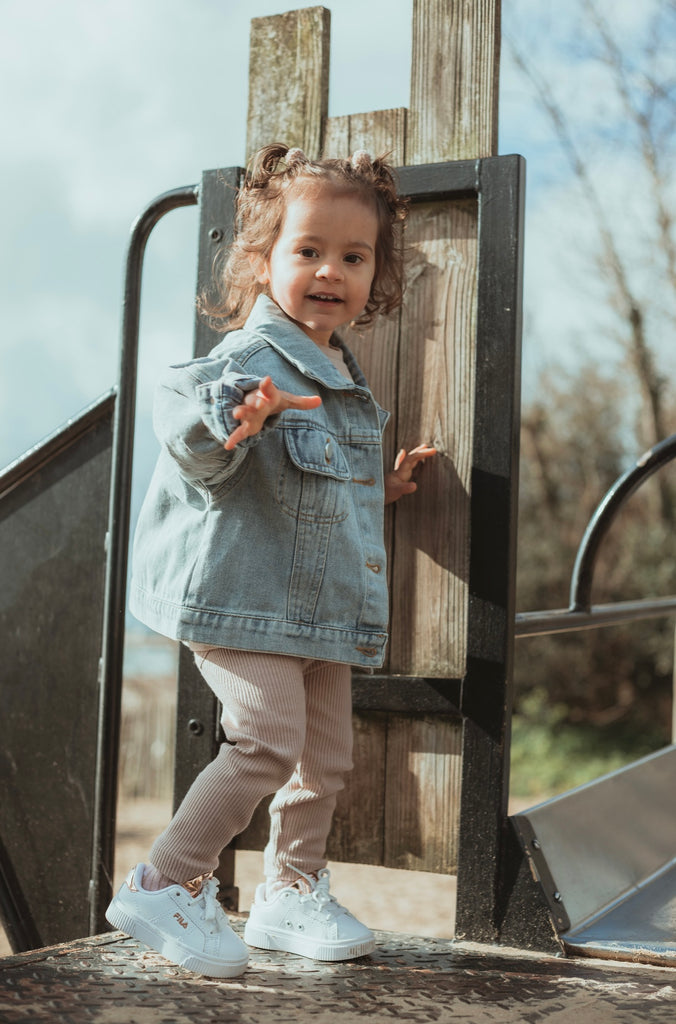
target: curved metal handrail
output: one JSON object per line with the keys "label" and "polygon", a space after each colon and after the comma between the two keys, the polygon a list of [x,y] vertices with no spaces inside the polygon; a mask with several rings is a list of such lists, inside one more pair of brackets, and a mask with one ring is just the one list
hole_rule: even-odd
{"label": "curved metal handrail", "polygon": [[643,619],[660,617],[676,612],[676,596],[591,606],[591,591],[595,563],[601,545],[617,513],[629,497],[651,476],[660,468],[676,458],[676,433],[647,451],[608,490],[591,517],[578,549],[571,579],[570,602],[568,609],[517,613],[515,637],[560,633]]}
{"label": "curved metal handrail", "polygon": [[649,599],[594,605],[585,611],[577,611],[566,608],[544,611],[522,612],[515,615],[515,635],[516,639],[532,636],[571,632],[592,629],[629,622],[663,617],[676,614],[676,596],[657,599]]}
{"label": "curved metal handrail", "polygon": [[130,495],[131,489],[142,271],[146,245],[153,228],[165,214],[180,207],[198,205],[200,185],[190,185],[168,191],[158,196],[141,212],[132,225],[127,255],[124,287],[120,367],[115,414],[108,530],[108,541],[99,699],[92,855],[92,878],[90,882],[90,933],[95,934],[105,927],[104,911],[113,881],[106,876],[105,865],[111,862],[115,835],[115,814],[122,682],[127,558],[130,529]]}
{"label": "curved metal handrail", "polygon": [[631,494],[662,466],[676,457],[676,433],[650,449],[639,458],[634,466],[619,478],[606,494],[597,507],[588,525],[578,550],[571,580],[570,599],[570,611],[589,611],[591,604],[590,597],[594,566],[599,549],[617,512]]}

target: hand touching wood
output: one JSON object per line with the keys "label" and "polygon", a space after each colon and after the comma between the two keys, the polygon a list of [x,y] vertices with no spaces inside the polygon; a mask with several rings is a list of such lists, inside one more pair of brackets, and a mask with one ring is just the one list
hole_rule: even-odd
{"label": "hand touching wood", "polygon": [[398,500],[402,495],[414,493],[417,489],[417,484],[412,480],[413,472],[419,463],[436,454],[436,448],[424,444],[417,447],[408,452],[404,449],[400,450],[395,460],[394,470],[385,476],[385,504]]}

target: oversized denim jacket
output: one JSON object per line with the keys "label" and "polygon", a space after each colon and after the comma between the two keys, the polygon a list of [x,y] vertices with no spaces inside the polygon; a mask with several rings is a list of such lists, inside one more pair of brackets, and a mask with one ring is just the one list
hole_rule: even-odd
{"label": "oversized denim jacket", "polygon": [[[260,296],[244,328],[229,334],[205,357],[169,368],[157,388],[153,423],[162,448],[138,521],[133,550],[130,608],[136,617],[159,633],[180,640],[380,667],[387,639],[388,601],[383,526],[384,489],[381,440],[388,414],[378,407],[351,352],[340,342],[353,383],[344,378],[317,346],[267,296]],[[320,394],[323,405],[308,411],[288,410],[267,420],[262,431],[227,452],[223,444],[237,424],[231,412],[267,373],[280,389],[299,394]]]}

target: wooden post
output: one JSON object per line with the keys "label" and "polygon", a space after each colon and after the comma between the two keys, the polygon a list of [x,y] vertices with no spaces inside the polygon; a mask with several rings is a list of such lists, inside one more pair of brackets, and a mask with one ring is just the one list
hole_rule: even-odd
{"label": "wooden post", "polygon": [[[407,239],[416,249],[401,330],[398,448],[420,439],[434,442],[442,456],[426,468],[424,501],[397,506],[394,544],[397,556],[392,575],[393,608],[390,670],[409,675],[463,677],[465,672],[470,471],[472,443],[477,252],[476,203],[470,202],[439,210],[429,207],[413,211]],[[500,0],[414,0],[411,84],[411,107],[407,121],[406,162],[410,165],[494,155],[497,147],[497,98]]]}
{"label": "wooden post", "polygon": [[414,0],[411,93],[407,147],[407,164],[413,164],[491,156],[497,154],[499,57],[500,49],[500,0]]}
{"label": "wooden post", "polygon": [[329,69],[330,13],[321,6],[293,11],[280,15],[252,20],[250,41],[249,90],[247,127],[247,157],[263,146],[279,141],[302,148],[311,159],[318,159],[322,150],[322,134],[328,111]]}

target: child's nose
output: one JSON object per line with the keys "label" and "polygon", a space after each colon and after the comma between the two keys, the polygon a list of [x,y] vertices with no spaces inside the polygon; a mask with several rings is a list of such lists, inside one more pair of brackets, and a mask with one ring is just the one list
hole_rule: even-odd
{"label": "child's nose", "polygon": [[340,280],[342,277],[342,269],[340,263],[337,261],[327,260],[317,269],[317,276],[329,280]]}

